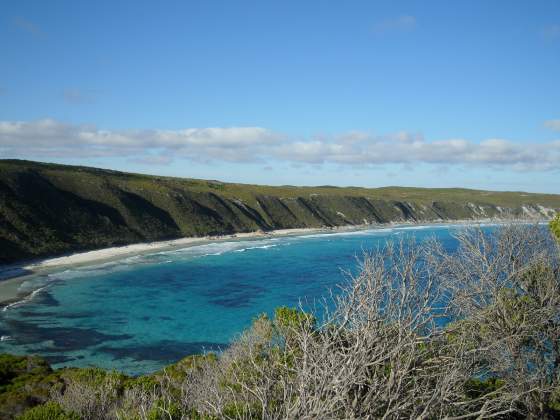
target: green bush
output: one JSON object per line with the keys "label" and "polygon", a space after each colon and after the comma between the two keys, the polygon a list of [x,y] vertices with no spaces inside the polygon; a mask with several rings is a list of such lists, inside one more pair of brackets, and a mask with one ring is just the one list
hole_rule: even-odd
{"label": "green bush", "polygon": [[108,381],[113,381],[118,384],[121,385],[128,379],[126,375],[116,371],[109,371],[95,367],[89,367],[87,368],[78,368],[68,369],[65,375],[66,380],[74,381],[94,387],[98,387]]}
{"label": "green bush", "polygon": [[60,405],[55,402],[50,401],[45,404],[34,407],[28,410],[23,414],[17,417],[17,420],[80,420],[79,416],[73,413],[68,413],[64,411]]}
{"label": "green bush", "polygon": [[474,399],[479,398],[482,396],[498,390],[506,384],[501,379],[491,377],[484,380],[475,378],[468,380],[465,385],[465,393],[469,398]]}
{"label": "green bush", "polygon": [[17,356],[6,354],[0,354],[0,393],[19,388],[31,379],[50,375],[53,371],[44,359],[34,356]]}
{"label": "green bush", "polygon": [[162,401],[157,401],[147,414],[147,420],[180,420],[182,417],[181,409],[178,405],[174,403],[168,404],[163,403]]}
{"label": "green bush", "polygon": [[560,213],[558,213],[554,219],[550,222],[550,228],[552,232],[559,241],[560,241]]}
{"label": "green bush", "polygon": [[179,380],[188,372],[201,369],[208,364],[215,363],[218,359],[216,354],[212,353],[205,354],[197,354],[188,356],[173,364],[167,366],[161,371],[156,373],[151,377],[140,377],[135,380],[143,382],[147,385],[156,383],[155,384],[159,385],[158,378],[170,377],[174,379]]}
{"label": "green bush", "polygon": [[316,321],[313,316],[295,308],[291,308],[283,306],[276,308],[275,312],[275,316],[274,320],[277,326],[283,329],[298,329],[304,327],[310,328],[314,326]]}
{"label": "green bush", "polygon": [[124,389],[132,389],[134,388],[141,389],[148,392],[159,390],[161,387],[160,383],[154,376],[149,375],[145,376],[141,376],[133,378],[127,378],[124,383]]}
{"label": "green bush", "polygon": [[0,419],[13,418],[31,407],[47,402],[52,391],[63,386],[62,381],[58,372],[53,372],[48,363],[42,358],[34,356],[16,356],[5,354],[0,354]]}
{"label": "green bush", "polygon": [[262,409],[256,404],[254,404],[228,403],[223,409],[223,414],[226,418],[239,419],[262,419]]}

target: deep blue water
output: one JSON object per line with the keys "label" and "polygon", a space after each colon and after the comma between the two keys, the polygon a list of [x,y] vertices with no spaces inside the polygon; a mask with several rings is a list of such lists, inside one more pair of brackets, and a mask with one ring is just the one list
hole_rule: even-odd
{"label": "deep blue water", "polygon": [[56,366],[98,366],[117,369],[132,374],[152,372],[189,354],[222,348],[251,323],[255,316],[264,312],[271,314],[280,305],[297,306],[301,300],[310,302],[323,296],[346,280],[342,270],[356,271],[361,254],[389,240],[413,234],[418,241],[435,235],[449,250],[457,246],[452,233],[463,227],[450,225],[407,227],[340,233],[222,242],[177,250],[125,258],[115,262],[71,269],[30,279],[22,287],[32,290],[42,287],[29,301],[3,311],[0,315],[0,351],[21,354],[35,353],[46,357]]}

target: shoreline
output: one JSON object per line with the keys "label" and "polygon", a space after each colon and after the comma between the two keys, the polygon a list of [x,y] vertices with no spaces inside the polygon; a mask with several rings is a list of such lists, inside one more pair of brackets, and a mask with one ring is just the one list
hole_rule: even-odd
{"label": "shoreline", "polygon": [[47,257],[15,264],[0,266],[0,304],[5,310],[13,305],[26,300],[31,297],[36,290],[23,292],[19,288],[26,280],[39,275],[45,275],[62,269],[115,261],[123,258],[155,252],[170,251],[208,244],[240,240],[247,240],[321,233],[329,233],[361,229],[357,225],[332,228],[305,228],[283,229],[265,232],[259,231],[200,237],[186,237],[162,241],[146,242],[73,253],[66,255],[54,257]]}
{"label": "shoreline", "polygon": [[241,240],[246,240],[292,236],[301,236],[309,234],[326,234],[355,231],[417,226],[459,225],[493,223],[499,224],[508,222],[502,219],[480,219],[478,220],[439,220],[420,222],[395,222],[380,224],[348,225],[333,227],[283,229],[269,231],[257,231],[222,235],[198,237],[187,237],[169,240],[131,244],[122,246],[104,248],[55,257],[49,257],[12,265],[0,266],[0,304],[5,310],[14,305],[27,300],[35,294],[36,290],[22,292],[19,287],[28,279],[38,275],[46,275],[64,268],[86,266],[91,264],[109,262],[128,257],[154,252],[169,251],[214,243]]}

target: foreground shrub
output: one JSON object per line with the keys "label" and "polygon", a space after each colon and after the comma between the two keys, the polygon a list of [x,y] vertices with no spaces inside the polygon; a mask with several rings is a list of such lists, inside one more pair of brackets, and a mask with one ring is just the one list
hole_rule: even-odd
{"label": "foreground shrub", "polygon": [[80,420],[79,416],[73,413],[68,413],[64,411],[60,405],[52,401],[45,404],[34,407],[28,410],[22,415],[16,418],[19,420]]}
{"label": "foreground shrub", "polygon": [[53,371],[44,359],[34,356],[16,356],[5,354],[0,354],[0,418],[10,419],[22,413],[27,409],[36,405],[44,403],[49,400],[52,390],[59,389],[63,386],[59,373]]}
{"label": "foreground shrub", "polygon": [[125,375],[115,372],[109,372],[96,368],[85,368],[83,369],[70,369],[63,374],[65,385],[64,389],[53,393],[52,398],[62,407],[67,411],[76,413],[80,418],[85,420],[106,419],[113,418],[113,413],[120,405],[126,379]]}

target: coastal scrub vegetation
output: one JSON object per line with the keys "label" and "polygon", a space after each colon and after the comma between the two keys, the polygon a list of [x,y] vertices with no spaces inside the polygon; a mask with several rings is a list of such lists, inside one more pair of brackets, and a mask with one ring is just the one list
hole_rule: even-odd
{"label": "coastal scrub vegetation", "polygon": [[[93,368],[52,370],[34,357],[1,356],[0,363],[2,414],[5,418],[34,419],[308,419],[409,418],[432,419],[522,418],[549,419],[560,417],[560,248],[550,231],[557,233],[558,218],[549,231],[541,225],[512,224],[490,231],[470,227],[458,235],[458,249],[448,252],[436,239],[417,243],[411,240],[389,243],[362,257],[360,274],[349,278],[315,312],[283,307],[276,310],[273,317],[262,315],[222,353],[190,356],[152,375],[135,377]],[[15,394],[31,408],[25,412],[23,403],[6,411],[4,405],[13,400]]]}

